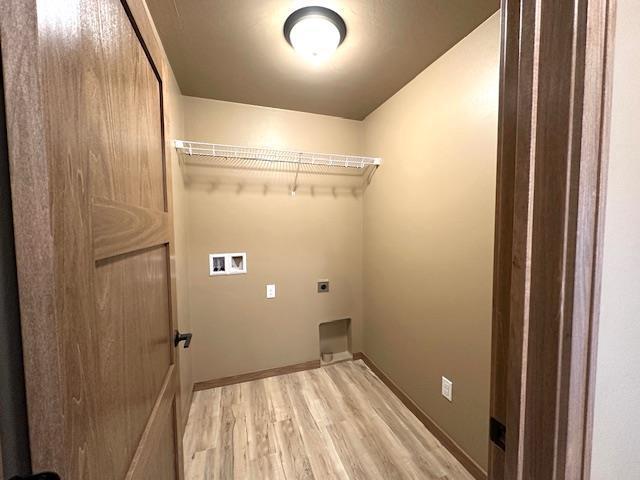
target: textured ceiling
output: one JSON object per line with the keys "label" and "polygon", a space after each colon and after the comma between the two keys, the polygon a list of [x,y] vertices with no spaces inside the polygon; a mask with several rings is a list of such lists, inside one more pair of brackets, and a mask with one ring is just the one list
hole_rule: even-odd
{"label": "textured ceiling", "polygon": [[[376,108],[498,9],[500,0],[161,0],[147,0],[151,12],[183,94],[193,96],[331,115],[362,120]],[[307,5],[322,5],[337,11],[345,20],[348,30],[346,39],[331,58],[319,65],[315,65],[296,54],[284,38],[282,31],[285,20],[292,11]]]}

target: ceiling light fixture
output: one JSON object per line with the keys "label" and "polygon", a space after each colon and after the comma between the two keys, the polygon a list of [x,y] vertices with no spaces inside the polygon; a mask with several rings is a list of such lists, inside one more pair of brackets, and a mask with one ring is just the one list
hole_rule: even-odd
{"label": "ceiling light fixture", "polygon": [[313,60],[321,60],[330,56],[345,39],[347,30],[344,20],[334,11],[327,8],[316,6],[310,6],[294,11],[287,19],[284,25],[284,37],[297,52]]}

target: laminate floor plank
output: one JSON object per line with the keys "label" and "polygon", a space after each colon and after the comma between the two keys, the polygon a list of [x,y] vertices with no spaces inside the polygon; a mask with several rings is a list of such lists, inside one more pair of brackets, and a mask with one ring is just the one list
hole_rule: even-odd
{"label": "laminate floor plank", "polygon": [[328,432],[324,426],[320,428],[311,430],[301,430],[303,441],[316,479],[345,480],[349,480],[345,470],[333,445]]}
{"label": "laminate floor plank", "polygon": [[187,451],[194,455],[194,453],[216,447],[219,437],[218,432],[220,417],[220,411],[221,389],[213,389],[195,392],[191,409],[185,433],[184,442],[185,455]]}
{"label": "laminate floor plank", "polygon": [[353,425],[345,421],[344,423],[332,425],[327,428],[342,464],[346,471],[348,479],[359,480],[364,480],[372,478],[383,478],[371,457],[370,453],[364,447],[361,436],[357,434]]}
{"label": "laminate floor plank", "polygon": [[303,480],[310,480],[315,479],[309,459],[307,455],[303,441],[299,431],[290,419],[282,421],[276,423],[276,436],[278,443],[278,448],[280,455],[284,472],[287,478],[293,478]]}
{"label": "laminate floor plank", "polygon": [[184,438],[186,480],[364,480],[385,479],[472,480],[472,476],[461,465],[363,362],[359,360],[339,363],[316,369],[195,392]]}

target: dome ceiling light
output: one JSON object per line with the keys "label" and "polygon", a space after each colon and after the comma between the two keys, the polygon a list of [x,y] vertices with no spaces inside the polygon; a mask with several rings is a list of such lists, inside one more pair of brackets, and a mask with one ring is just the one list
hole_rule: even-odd
{"label": "dome ceiling light", "polygon": [[345,39],[347,31],[346,25],[342,17],[334,11],[327,8],[316,6],[310,6],[294,11],[287,19],[284,25],[284,35],[286,39],[295,50],[302,55],[315,61],[325,59],[330,56]]}

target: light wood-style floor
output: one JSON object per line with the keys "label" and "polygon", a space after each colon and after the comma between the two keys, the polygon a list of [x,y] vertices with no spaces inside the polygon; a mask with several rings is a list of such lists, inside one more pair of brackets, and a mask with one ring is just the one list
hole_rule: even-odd
{"label": "light wood-style floor", "polygon": [[369,369],[362,361],[338,363],[318,369],[197,392],[194,396],[184,440],[186,480],[214,479],[218,480],[305,479],[446,479],[465,480],[473,478]]}

